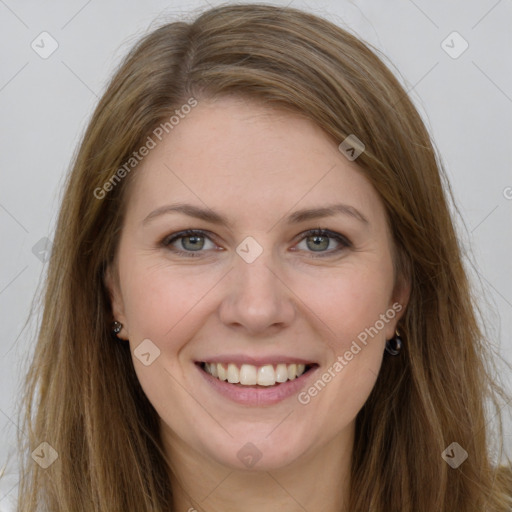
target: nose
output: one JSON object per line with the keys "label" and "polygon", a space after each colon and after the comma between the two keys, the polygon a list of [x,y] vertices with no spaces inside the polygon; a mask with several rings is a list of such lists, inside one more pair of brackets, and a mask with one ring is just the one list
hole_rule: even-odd
{"label": "nose", "polygon": [[295,306],[293,292],[287,287],[285,278],[272,262],[266,250],[254,262],[248,263],[238,256],[234,263],[235,268],[228,274],[224,296],[220,305],[220,319],[224,324],[232,329],[244,330],[247,334],[256,335],[260,334],[266,336],[274,334],[291,325],[295,317],[297,309]]}

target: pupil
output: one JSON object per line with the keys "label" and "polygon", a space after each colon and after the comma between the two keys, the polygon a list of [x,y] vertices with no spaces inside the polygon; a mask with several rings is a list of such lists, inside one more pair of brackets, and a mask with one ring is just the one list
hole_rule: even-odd
{"label": "pupil", "polygon": [[[184,237],[182,240],[182,244],[185,249],[197,250],[202,248],[202,237],[196,235],[192,235],[190,236]],[[188,248],[187,245],[186,247],[187,243],[191,244]]]}
{"label": "pupil", "polygon": [[327,249],[329,242],[328,237],[316,235],[312,237],[309,237],[313,239],[313,247],[316,249]]}

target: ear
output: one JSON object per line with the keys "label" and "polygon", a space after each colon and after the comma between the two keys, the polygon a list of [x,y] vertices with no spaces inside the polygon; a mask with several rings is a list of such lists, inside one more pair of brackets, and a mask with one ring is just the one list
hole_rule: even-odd
{"label": "ear", "polygon": [[395,336],[395,333],[400,319],[404,314],[410,298],[411,290],[411,284],[410,280],[402,277],[398,278],[398,279],[394,289],[391,301],[389,305],[389,312],[394,315],[392,319],[387,326],[386,333],[386,339],[390,339]]}
{"label": "ear", "polygon": [[112,321],[117,321],[121,323],[123,327],[117,335],[117,337],[124,340],[128,340],[128,327],[124,309],[124,305],[117,272],[112,265],[109,265],[106,270],[104,276],[104,282],[109,294],[112,312],[113,316]]}

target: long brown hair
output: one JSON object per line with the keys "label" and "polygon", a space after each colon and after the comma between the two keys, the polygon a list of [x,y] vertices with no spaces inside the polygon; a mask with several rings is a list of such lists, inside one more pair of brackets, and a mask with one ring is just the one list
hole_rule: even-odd
{"label": "long brown hair", "polygon": [[[103,276],[115,257],[124,214],[126,190],[136,169],[114,182],[111,178],[171,115],[190,100],[233,94],[301,114],[314,121],[337,145],[352,133],[366,145],[357,162],[383,200],[393,238],[398,276],[411,282],[411,299],[399,325],[406,343],[400,357],[385,359],[372,393],[357,417],[349,511],[453,512],[504,511],[512,507],[512,476],[491,461],[487,401],[499,407],[498,398],[507,398],[492,371],[490,347],[481,331],[448,206],[449,187],[427,130],[402,86],[369,46],[336,25],[299,10],[262,5],[233,5],[210,9],[190,23],[177,22],[164,25],[143,38],[125,58],[95,110],[67,180],[44,292],[44,311],[35,352],[26,381],[23,411],[28,443],[20,439],[22,459],[19,511],[172,511],[172,499],[167,467],[158,432],[158,416],[137,382],[128,345],[111,340],[112,311]],[[44,440],[56,450],[58,459],[44,470],[27,455]],[[455,440],[469,455],[457,469],[452,469],[440,455]],[[501,443],[503,435],[501,421],[496,432]]]}

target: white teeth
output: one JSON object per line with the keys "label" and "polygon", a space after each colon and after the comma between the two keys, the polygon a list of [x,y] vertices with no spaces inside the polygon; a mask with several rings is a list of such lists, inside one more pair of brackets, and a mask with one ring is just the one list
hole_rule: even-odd
{"label": "white teeth", "polygon": [[276,367],[276,381],[280,383],[285,382],[288,380],[288,374],[287,365],[285,364],[278,364]]}
{"label": "white teeth", "polygon": [[257,382],[257,372],[256,367],[244,363],[241,367],[239,374],[239,380],[240,384],[247,385],[255,385]]}
{"label": "white teeth", "polygon": [[305,364],[288,364],[281,363],[274,366],[269,364],[258,367],[250,364],[242,364],[240,368],[234,363],[223,364],[219,363],[205,363],[204,368],[206,372],[222,381],[227,381],[234,384],[248,385],[272,386],[278,383],[282,383],[300,377],[305,371]]}
{"label": "white teeth", "polygon": [[258,385],[267,386],[274,385],[276,381],[274,369],[272,365],[266,365],[258,368],[257,381]]}
{"label": "white teeth", "polygon": [[227,375],[227,379],[229,383],[239,383],[239,371],[236,365],[234,364],[228,364]]}
{"label": "white teeth", "polygon": [[[218,375],[216,376],[222,381],[226,381],[227,379],[227,372],[225,368],[220,364],[218,364],[212,363],[213,366],[216,366]],[[213,373],[209,372],[213,375],[214,377]]]}

